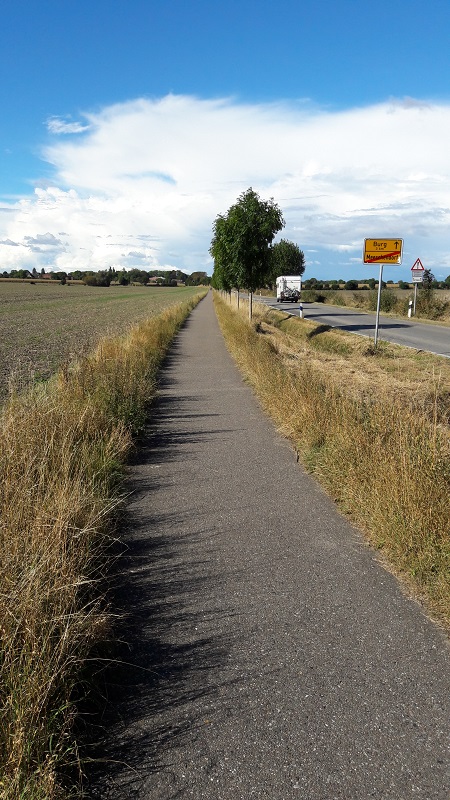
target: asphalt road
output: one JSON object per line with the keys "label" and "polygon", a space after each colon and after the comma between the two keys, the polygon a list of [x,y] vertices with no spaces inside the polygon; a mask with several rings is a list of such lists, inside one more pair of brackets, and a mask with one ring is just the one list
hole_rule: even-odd
{"label": "asphalt road", "polygon": [[[450,357],[450,326],[433,325],[408,319],[392,318],[380,314],[379,339],[448,357]],[[304,317],[315,322],[373,338],[375,329],[376,315],[363,312],[361,310],[334,306],[330,306],[319,303],[303,303]],[[256,300],[295,315],[299,315],[299,304],[293,304],[287,303],[277,304],[276,299],[255,296]]]}
{"label": "asphalt road", "polygon": [[120,661],[107,672],[104,690],[107,704],[103,714],[87,797],[114,800],[172,800],[176,798],[206,800],[448,800],[450,681],[447,640],[416,603],[404,596],[395,578],[381,567],[357,530],[338,514],[334,505],[297,463],[292,450],[263,414],[227,352],[215,318],[210,294],[194,311],[178,337],[166,367],[154,417],[130,470],[130,501],[121,534],[128,550],[117,564],[116,593],[111,606],[122,617]]}

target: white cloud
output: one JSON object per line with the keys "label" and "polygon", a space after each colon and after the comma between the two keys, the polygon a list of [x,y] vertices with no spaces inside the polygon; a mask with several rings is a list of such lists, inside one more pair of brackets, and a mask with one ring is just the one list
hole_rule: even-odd
{"label": "white cloud", "polygon": [[[0,216],[0,237],[29,247],[8,247],[0,241],[2,266],[47,266],[51,257],[54,268],[67,269],[138,265],[150,268],[212,269],[208,253],[212,223],[217,214],[225,212],[242,191],[252,186],[265,198],[273,197],[283,210],[287,225],[280,235],[295,241],[305,250],[314,250],[316,273],[333,275],[337,267],[364,275],[365,266],[356,267],[364,238],[400,236],[405,240],[404,278],[417,257],[443,277],[450,272],[448,237],[450,218],[450,106],[407,98],[368,107],[330,113],[301,103],[241,104],[231,99],[202,100],[187,96],[168,96],[158,100],[140,99],[107,107],[98,113],[84,114],[88,130],[83,137],[55,141],[44,150],[44,158],[54,167],[53,183],[10,206],[13,213]],[[61,127],[73,125],[54,118],[53,132],[72,132]],[[40,237],[57,236],[64,230],[64,242],[38,241]],[[41,253],[31,252],[30,245],[41,249]]]}
{"label": "white cloud", "polygon": [[61,244],[61,240],[58,239],[52,234],[48,232],[45,234],[38,234],[34,237],[30,236],[25,236],[24,239],[28,246],[37,245],[44,245],[53,247],[57,246]]}
{"label": "white cloud", "polygon": [[50,117],[46,122],[47,129],[50,133],[58,135],[65,134],[76,134],[84,132],[88,130],[90,127],[79,122],[71,122],[59,117]]}

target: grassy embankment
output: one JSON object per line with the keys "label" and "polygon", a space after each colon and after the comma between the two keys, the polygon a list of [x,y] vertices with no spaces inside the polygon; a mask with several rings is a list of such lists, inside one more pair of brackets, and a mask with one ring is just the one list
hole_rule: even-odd
{"label": "grassy embankment", "polygon": [[[337,291],[333,290],[303,290],[301,299],[305,302],[322,302],[326,304],[358,308],[368,312],[377,311],[378,290],[360,289],[354,291],[342,289]],[[412,319],[419,319],[423,321],[436,321],[443,324],[450,324],[450,290],[432,290],[429,295],[421,288],[417,291],[416,314]],[[407,318],[409,302],[414,296],[414,291],[390,287],[382,290],[381,295],[380,309],[383,314],[403,317]]]}
{"label": "grassy embankment", "polygon": [[53,800],[67,795],[58,783],[61,765],[77,765],[77,748],[71,732],[76,710],[73,700],[79,689],[80,673],[93,645],[104,637],[107,623],[100,594],[112,536],[114,516],[121,501],[121,483],[124,462],[131,447],[133,433],[141,428],[155,391],[158,368],[177,330],[198,300],[197,296],[131,328],[122,338],[105,338],[90,355],[62,370],[50,380],[8,400],[0,415],[0,539],[2,556],[0,570],[0,793],[1,800]]}
{"label": "grassy embankment", "polygon": [[280,431],[292,440],[302,461],[355,523],[361,526],[386,563],[444,624],[450,624],[450,534],[450,362],[445,359],[384,343],[375,352],[371,342],[341,331],[333,330],[257,305],[252,325],[246,320],[247,304],[242,303],[240,312],[216,293],[215,300],[217,314],[229,348],[265,409],[272,417]]}

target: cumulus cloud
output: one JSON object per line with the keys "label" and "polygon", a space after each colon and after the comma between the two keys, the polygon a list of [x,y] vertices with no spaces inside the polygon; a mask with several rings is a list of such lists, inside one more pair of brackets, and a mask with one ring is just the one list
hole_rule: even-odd
{"label": "cumulus cloud", "polygon": [[44,245],[54,247],[62,244],[61,240],[56,238],[53,234],[48,232],[45,234],[38,234],[34,237],[26,235],[24,239],[28,246],[39,245],[39,246]]}
{"label": "cumulus cloud", "polygon": [[131,251],[127,254],[129,258],[130,257],[138,259],[145,259],[149,256],[146,253],[138,251]]}
{"label": "cumulus cloud", "polygon": [[[139,99],[82,115],[87,121],[84,137],[56,139],[46,147],[42,156],[54,167],[53,183],[13,205],[13,213],[0,218],[0,235],[14,242],[23,242],[49,251],[52,240],[38,241],[37,230],[54,237],[55,268],[74,269],[131,266],[212,270],[208,253],[213,219],[225,211],[249,185],[266,198],[273,197],[282,209],[287,224],[280,236],[294,240],[306,251],[314,251],[315,273],[365,274],[363,266],[357,271],[364,238],[400,236],[405,240],[404,279],[416,257],[445,277],[450,270],[447,242],[450,219],[450,106],[410,98],[336,112],[297,103],[243,104],[230,99],[201,100],[193,97],[171,95],[157,100]],[[2,264],[29,266],[31,262],[23,248],[1,248]],[[65,244],[57,239],[57,231],[65,231]]]}

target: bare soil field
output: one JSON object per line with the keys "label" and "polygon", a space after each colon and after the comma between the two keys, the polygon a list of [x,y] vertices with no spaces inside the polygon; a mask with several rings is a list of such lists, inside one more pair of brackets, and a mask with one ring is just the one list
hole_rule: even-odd
{"label": "bare soil field", "polygon": [[0,282],[0,403],[4,402],[10,389],[21,390],[33,382],[46,379],[65,363],[73,360],[92,350],[103,335],[123,333],[134,323],[158,314],[169,306],[182,301],[198,292],[198,287],[159,287],[113,286],[106,288],[81,285],[62,286],[58,283],[16,283]]}

